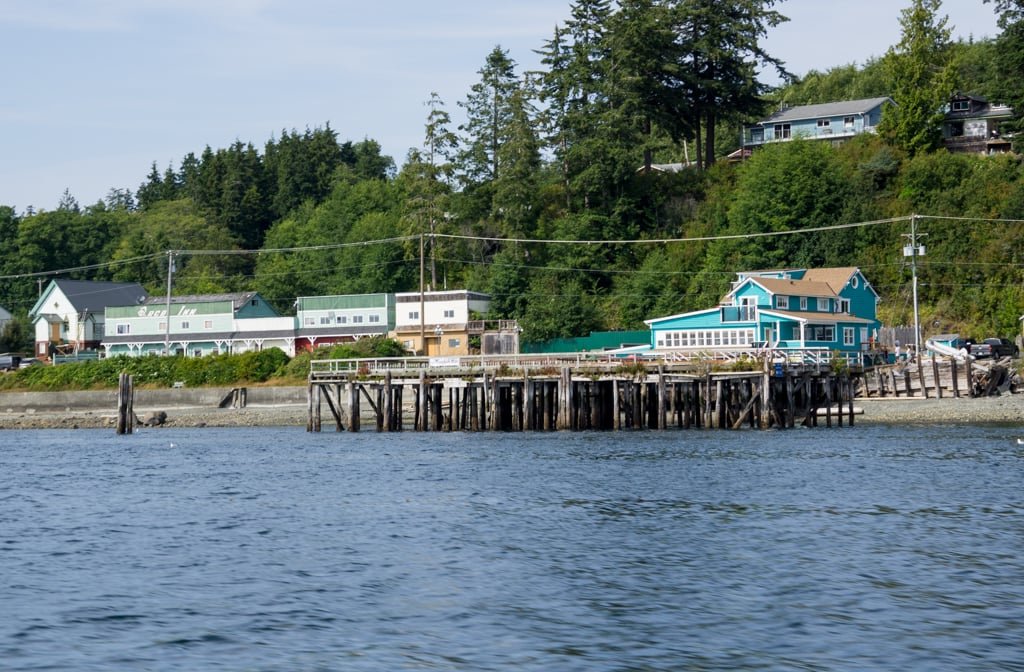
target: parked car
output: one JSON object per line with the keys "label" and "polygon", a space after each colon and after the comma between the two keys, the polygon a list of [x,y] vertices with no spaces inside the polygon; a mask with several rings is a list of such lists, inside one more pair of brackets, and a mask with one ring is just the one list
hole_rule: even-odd
{"label": "parked car", "polygon": [[993,357],[994,352],[993,351],[992,345],[983,341],[981,342],[974,342],[969,345],[969,352],[975,359],[989,358]]}
{"label": "parked car", "polygon": [[992,356],[997,357],[1010,357],[1015,358],[1019,357],[1019,349],[1013,341],[1003,338],[986,338],[982,342],[989,345],[992,352]]}
{"label": "parked car", "polygon": [[19,367],[22,358],[18,355],[10,354],[0,354],[0,371],[5,371],[7,372],[15,370]]}
{"label": "parked car", "polygon": [[965,349],[971,356],[976,359],[988,358],[993,356],[993,352],[991,344],[984,342],[978,342],[973,338],[958,338],[950,344],[958,350]]}
{"label": "parked car", "polygon": [[22,359],[19,365],[19,368],[28,368],[32,366],[38,365],[42,365],[44,363],[42,361],[36,358],[26,358]]}

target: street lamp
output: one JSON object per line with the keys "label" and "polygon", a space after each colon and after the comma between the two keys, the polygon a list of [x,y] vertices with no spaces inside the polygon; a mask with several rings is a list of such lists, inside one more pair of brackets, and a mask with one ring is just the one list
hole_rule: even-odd
{"label": "street lamp", "polygon": [[444,332],[441,326],[437,325],[434,330],[434,334],[438,342],[436,355],[440,356],[442,351],[441,342],[441,337],[443,336]]}

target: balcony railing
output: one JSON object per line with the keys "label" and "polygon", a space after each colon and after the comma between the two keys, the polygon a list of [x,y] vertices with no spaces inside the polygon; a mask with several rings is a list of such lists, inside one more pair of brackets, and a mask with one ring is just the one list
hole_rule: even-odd
{"label": "balcony railing", "polygon": [[751,322],[756,321],[757,317],[757,308],[754,306],[720,306],[720,318],[722,323]]}

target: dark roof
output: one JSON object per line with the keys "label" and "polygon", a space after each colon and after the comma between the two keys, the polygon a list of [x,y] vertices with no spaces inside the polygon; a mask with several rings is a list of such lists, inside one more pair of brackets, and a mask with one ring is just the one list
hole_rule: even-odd
{"label": "dark roof", "polygon": [[826,118],[850,115],[865,114],[887,102],[894,104],[891,98],[887,97],[874,98],[843,101],[783,108],[758,123],[762,124],[797,121]]}
{"label": "dark roof", "polygon": [[78,312],[86,311],[96,313],[102,313],[107,306],[125,306],[138,305],[147,298],[147,292],[139,283],[129,282],[85,281],[58,279],[53,282],[61,291]]}
{"label": "dark roof", "polygon": [[[171,305],[193,303],[206,303],[225,302],[230,301],[235,311],[246,305],[251,299],[257,295],[257,292],[241,292],[239,293],[205,294],[199,295],[171,295],[170,300]],[[145,301],[145,305],[167,305],[167,296],[154,296]]]}

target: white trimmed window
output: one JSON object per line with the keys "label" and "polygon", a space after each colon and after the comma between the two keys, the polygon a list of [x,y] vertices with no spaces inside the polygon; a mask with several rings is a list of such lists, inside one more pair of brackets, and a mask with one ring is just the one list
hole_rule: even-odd
{"label": "white trimmed window", "polygon": [[843,327],[843,345],[848,346],[853,346],[855,343],[855,328],[851,327]]}
{"label": "white trimmed window", "polygon": [[754,341],[754,329],[731,330],[725,329],[715,329],[713,330],[702,330],[668,331],[660,333],[657,338],[657,347],[668,348],[695,348],[720,347],[741,347],[750,346]]}
{"label": "white trimmed window", "polygon": [[130,323],[120,323],[116,325],[116,335],[126,335],[130,334]]}
{"label": "white trimmed window", "polygon": [[776,296],[776,308],[781,309],[789,309],[789,296]]}

